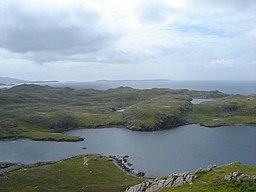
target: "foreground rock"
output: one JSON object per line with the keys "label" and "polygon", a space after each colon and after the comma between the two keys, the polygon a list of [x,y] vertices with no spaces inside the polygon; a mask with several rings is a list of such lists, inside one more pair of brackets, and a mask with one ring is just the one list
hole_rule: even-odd
{"label": "foreground rock", "polygon": [[255,182],[256,180],[256,175],[250,175],[244,174],[240,172],[232,172],[234,173],[225,176],[224,179],[224,180],[229,181],[233,180],[242,181],[251,181]]}
{"label": "foreground rock", "polygon": [[196,177],[195,173],[183,172],[185,173],[175,173],[170,175],[165,179],[161,179],[149,180],[145,181],[142,183],[131,187],[126,190],[128,192],[143,192],[141,191],[151,192],[156,191],[160,189],[170,187],[177,186],[185,184],[190,184]]}
{"label": "foreground rock", "polygon": [[203,169],[201,168],[193,172],[175,173],[172,174],[165,178],[159,178],[152,180],[151,179],[147,180],[140,184],[133,186],[130,187],[126,189],[126,192],[152,192],[165,188],[178,186],[186,184],[192,184],[193,180],[197,178],[196,174],[200,173],[204,173],[208,172],[217,167],[216,165],[210,165]]}

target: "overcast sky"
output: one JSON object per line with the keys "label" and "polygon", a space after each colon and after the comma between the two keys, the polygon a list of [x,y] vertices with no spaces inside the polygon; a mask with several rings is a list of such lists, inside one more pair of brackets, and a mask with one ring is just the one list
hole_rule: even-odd
{"label": "overcast sky", "polygon": [[60,0],[0,0],[0,76],[5,76],[30,80],[74,80],[85,81],[101,79],[153,79],[188,80],[256,80],[256,0],[250,0]]}

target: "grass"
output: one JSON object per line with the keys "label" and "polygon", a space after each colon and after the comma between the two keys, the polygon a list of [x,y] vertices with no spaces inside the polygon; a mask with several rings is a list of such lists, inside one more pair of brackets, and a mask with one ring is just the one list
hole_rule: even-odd
{"label": "grass", "polygon": [[206,102],[199,104],[193,105],[192,112],[187,114],[187,118],[186,118],[189,123],[197,123],[201,124],[205,126],[217,126],[235,124],[256,124],[256,96],[240,96],[236,95],[234,96],[230,96],[217,99],[215,102]]}
{"label": "grass", "polygon": [[80,141],[81,139],[80,137],[74,136],[68,136],[61,133],[52,133],[45,131],[43,132],[31,130],[29,131],[28,132],[27,130],[22,133],[21,133],[16,137],[21,138],[27,138],[35,140],[44,141],[44,140],[51,141]]}
{"label": "grass", "polygon": [[158,191],[161,192],[255,192],[256,190],[256,183],[252,182],[248,182],[242,181],[244,182],[233,181],[229,182],[224,180],[224,176],[236,171],[243,172],[241,173],[252,175],[256,175],[256,167],[254,166],[250,166],[238,164],[231,164],[233,165],[224,166],[214,169],[211,171],[207,173],[203,173],[199,174],[197,180],[196,178],[192,185],[187,184],[180,186],[168,188],[160,190]]}
{"label": "grass", "polygon": [[88,156],[89,159],[88,166],[84,166],[83,163],[84,162],[83,157],[76,158],[69,160],[62,161],[54,164],[50,164],[33,168],[26,169],[20,170],[13,172],[7,174],[7,177],[3,176],[0,177],[0,191],[7,192],[20,192],[39,191],[70,191],[74,192],[78,191],[107,192],[120,192],[125,190],[129,186],[134,185],[143,181],[142,179],[128,175],[114,165],[112,161],[105,157]]}

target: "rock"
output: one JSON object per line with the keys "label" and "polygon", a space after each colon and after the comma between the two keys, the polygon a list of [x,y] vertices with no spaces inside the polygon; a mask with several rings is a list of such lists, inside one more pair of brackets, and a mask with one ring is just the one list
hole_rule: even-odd
{"label": "rock", "polygon": [[231,181],[232,177],[231,173],[230,175],[226,175],[224,178],[224,180],[229,181]]}
{"label": "rock", "polygon": [[238,181],[254,181],[252,182],[256,181],[256,175],[250,175],[244,174],[240,172],[232,172],[234,173],[225,176],[224,179],[224,180],[229,181],[234,180],[234,179]]}
{"label": "rock", "polygon": [[[196,177],[196,173],[206,172],[210,171],[214,168],[218,166],[215,165],[209,165],[207,168],[203,169],[201,168],[196,171],[191,173],[192,172],[175,173],[171,174],[165,179],[157,179],[157,178],[152,181],[152,179],[150,182],[146,183],[144,182],[138,185],[136,185],[127,189],[126,192],[143,192],[141,191],[149,192],[153,192],[164,188],[178,186],[185,184],[192,184],[193,181]],[[143,172],[141,172],[136,175],[142,175]],[[236,176],[239,173],[235,173]],[[232,179],[232,174],[231,177]]]}
{"label": "rock", "polygon": [[195,175],[190,174],[188,175],[187,175],[185,179],[186,183],[190,183],[188,184],[192,183],[193,179],[194,181]]}
{"label": "rock", "polygon": [[142,183],[134,186],[132,186],[127,189],[126,188],[126,192],[140,192],[144,191],[148,188],[151,183],[151,181],[146,181]]}
{"label": "rock", "polygon": [[127,163],[128,160],[123,158],[123,162],[126,163]]}
{"label": "rock", "polygon": [[211,165],[209,165],[206,167],[212,169],[217,167],[217,165],[215,164]]}
{"label": "rock", "polygon": [[165,189],[166,187],[170,187],[173,186],[173,183],[175,179],[174,177],[170,177],[167,179],[166,180],[164,184]]}
{"label": "rock", "polygon": [[153,192],[158,190],[161,189],[158,185],[154,185],[146,189],[146,192]]}
{"label": "rock", "polygon": [[234,177],[236,177],[242,174],[241,172],[233,172],[232,175]]}
{"label": "rock", "polygon": [[203,170],[201,167],[195,171],[196,175],[198,173],[202,173],[202,169]]}
{"label": "rock", "polygon": [[184,184],[185,183],[183,177],[181,176],[179,177],[174,181],[173,186],[179,186]]}
{"label": "rock", "polygon": [[85,157],[84,156],[84,160],[83,164],[84,166],[88,166],[88,163],[90,159],[89,159]]}
{"label": "rock", "polygon": [[145,176],[145,173],[144,172],[140,172],[136,174],[138,175],[137,176],[141,177]]}

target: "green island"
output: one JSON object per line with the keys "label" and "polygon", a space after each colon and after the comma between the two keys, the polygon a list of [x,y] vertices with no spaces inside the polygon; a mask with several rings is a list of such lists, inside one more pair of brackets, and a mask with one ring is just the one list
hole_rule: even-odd
{"label": "green island", "polygon": [[[35,140],[74,141],[79,141],[83,138],[72,136],[68,136],[62,133],[70,129],[85,128],[112,127],[125,127],[132,130],[147,131],[151,131],[171,128],[189,124],[199,124],[210,127],[234,124],[256,124],[256,95],[243,96],[241,95],[229,95],[216,91],[209,91],[175,90],[162,88],[157,88],[140,90],[127,87],[122,87],[106,90],[101,90],[87,89],[77,90],[70,88],[58,88],[29,84],[23,84],[4,90],[0,90],[0,139],[6,139],[29,138]],[[191,99],[196,98],[214,99],[214,101],[205,102],[198,104],[192,104]]]}

